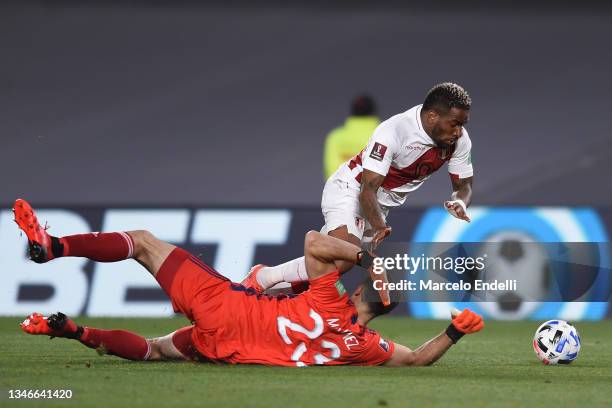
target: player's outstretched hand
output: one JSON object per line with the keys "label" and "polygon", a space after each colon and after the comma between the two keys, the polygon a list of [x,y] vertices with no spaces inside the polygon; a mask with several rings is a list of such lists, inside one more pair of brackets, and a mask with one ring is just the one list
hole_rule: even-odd
{"label": "player's outstretched hand", "polygon": [[385,238],[391,234],[392,230],[391,226],[386,226],[384,227],[376,230],[373,236],[370,249],[373,252],[378,246],[382,241]]}
{"label": "player's outstretched hand", "polygon": [[467,213],[467,209],[464,202],[461,200],[453,200],[449,201],[445,201],[444,204],[445,209],[453,216],[456,218],[469,222],[471,221]]}
{"label": "player's outstretched hand", "polygon": [[452,317],[452,325],[460,332],[465,334],[469,334],[477,332],[481,330],[484,326],[484,322],[481,316],[474,312],[468,309],[464,309],[461,313],[455,314]]}

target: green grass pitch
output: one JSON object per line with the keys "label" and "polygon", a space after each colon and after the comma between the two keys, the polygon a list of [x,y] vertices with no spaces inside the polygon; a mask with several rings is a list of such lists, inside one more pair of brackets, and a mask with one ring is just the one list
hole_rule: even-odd
{"label": "green grass pitch", "polygon": [[[580,322],[577,326],[583,341],[583,348],[577,360],[571,366],[544,366],[536,358],[530,341],[538,322],[489,322],[481,333],[465,337],[433,366],[417,368],[352,367],[325,367],[291,368],[252,366],[217,366],[205,364],[164,362],[129,362],[110,356],[102,356],[74,341],[26,335],[20,332],[18,318],[0,318],[0,406],[55,406],[94,407],[215,406],[317,407],[438,406],[450,407],[509,406],[610,406],[612,399],[612,321],[596,322]],[[422,321],[396,317],[378,318],[373,326],[385,336],[414,348],[442,330],[447,323],[440,321]],[[186,323],[183,318],[168,319],[76,319],[80,323],[102,328],[124,328],[152,337],[168,333]],[[8,400],[9,389],[72,389],[72,400]]]}

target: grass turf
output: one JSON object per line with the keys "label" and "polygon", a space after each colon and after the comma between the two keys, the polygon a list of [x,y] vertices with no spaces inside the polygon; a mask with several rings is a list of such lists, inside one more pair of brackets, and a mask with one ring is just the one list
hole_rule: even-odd
{"label": "grass turf", "polygon": [[[609,406],[612,396],[612,321],[596,322],[582,322],[577,325],[583,339],[583,348],[576,362],[569,366],[544,366],[536,358],[531,345],[532,334],[537,327],[537,322],[489,322],[483,332],[465,337],[433,366],[417,368],[351,367],[328,367],[292,368],[249,366],[217,366],[205,364],[170,362],[129,362],[110,356],[98,356],[96,352],[70,340],[28,336],[20,332],[17,318],[0,318],[0,406],[61,406],[98,407],[121,406],[141,407],[164,406],[269,406],[300,407],[387,406],[392,407],[415,406],[519,406],[540,404],[544,406]],[[372,325],[390,339],[415,347],[442,330],[446,323],[439,321],[421,321],[395,317],[378,318]],[[152,337],[168,333],[186,324],[185,319],[78,319],[79,323],[104,328],[124,328]],[[8,389],[69,389],[73,391],[72,400],[48,400],[28,401],[8,399]]]}

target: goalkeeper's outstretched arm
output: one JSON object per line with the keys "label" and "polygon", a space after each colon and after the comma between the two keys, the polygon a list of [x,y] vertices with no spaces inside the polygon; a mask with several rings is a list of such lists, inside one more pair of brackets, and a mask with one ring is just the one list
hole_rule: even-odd
{"label": "goalkeeper's outstretched arm", "polygon": [[463,335],[474,333],[480,330],[485,326],[481,316],[468,309],[466,309],[458,315],[452,317],[452,322],[446,330],[414,350],[395,342],[395,349],[391,358],[384,364],[387,366],[424,366],[431,365],[444,355],[446,351],[460,339]]}

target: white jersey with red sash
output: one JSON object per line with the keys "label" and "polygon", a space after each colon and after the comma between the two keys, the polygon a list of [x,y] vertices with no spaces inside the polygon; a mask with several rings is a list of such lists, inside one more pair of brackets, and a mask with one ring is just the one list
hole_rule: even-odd
{"label": "white jersey with red sash", "polygon": [[396,115],[381,123],[376,129],[364,150],[341,166],[331,178],[348,183],[351,188],[359,189],[364,168],[386,177],[377,194],[379,203],[385,207],[394,207],[405,203],[407,194],[419,188],[429,176],[447,162],[450,175],[455,178],[467,178],[473,175],[470,153],[471,149],[471,141],[465,128],[462,129],[462,135],[453,146],[446,148],[437,147],[434,141],[424,131],[420,116],[422,106],[418,105],[407,111]]}

